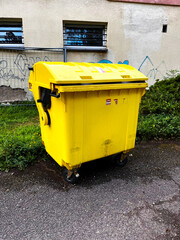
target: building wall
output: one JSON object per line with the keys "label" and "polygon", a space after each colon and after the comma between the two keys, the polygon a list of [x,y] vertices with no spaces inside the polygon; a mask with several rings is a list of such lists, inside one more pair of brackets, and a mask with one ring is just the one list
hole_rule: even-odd
{"label": "building wall", "polygon": [[[156,79],[162,79],[171,70],[180,70],[180,17],[180,6],[159,5],[131,3],[123,2],[118,2],[103,0],[42,0],[0,0],[0,17],[9,18],[22,18],[23,23],[24,43],[24,47],[63,47],[63,21],[96,22],[100,22],[107,23],[107,52],[96,52],[68,51],[67,56],[67,61],[84,62],[98,62],[103,59],[116,63],[125,61],[131,65],[137,68],[149,77],[149,85],[153,84]],[[22,77],[15,78],[17,74],[12,74],[8,78],[6,73],[10,68],[17,73],[21,68],[18,69],[14,59],[12,64],[7,64],[5,69],[6,54],[0,53],[0,85],[7,86],[14,88],[24,88],[28,93],[28,70],[24,76],[25,72],[21,71]],[[25,66],[28,66],[29,57],[22,56],[19,63],[24,64],[22,59],[25,59]],[[162,24],[168,24],[167,33],[162,33]],[[63,61],[63,57],[59,57],[58,61]],[[17,59],[17,52],[13,58]],[[3,76],[6,76],[5,80]]]}

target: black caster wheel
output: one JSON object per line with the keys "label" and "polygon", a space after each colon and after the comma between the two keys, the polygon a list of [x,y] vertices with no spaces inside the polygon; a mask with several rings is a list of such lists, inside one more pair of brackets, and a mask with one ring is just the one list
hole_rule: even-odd
{"label": "black caster wheel", "polygon": [[69,178],[68,175],[68,169],[64,168],[63,171],[63,176],[64,180],[68,182],[68,183],[75,184],[76,183],[78,179],[73,172],[71,174]]}
{"label": "black caster wheel", "polygon": [[114,156],[114,159],[116,163],[119,167],[123,167],[127,164],[128,160],[127,156],[122,156],[122,154],[118,154]]}

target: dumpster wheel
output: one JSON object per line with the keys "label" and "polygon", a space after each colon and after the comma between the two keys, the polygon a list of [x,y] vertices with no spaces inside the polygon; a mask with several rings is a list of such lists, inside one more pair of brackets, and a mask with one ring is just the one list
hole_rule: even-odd
{"label": "dumpster wheel", "polygon": [[77,182],[79,175],[80,174],[78,174],[76,169],[74,170],[69,170],[66,168],[64,168],[63,171],[63,176],[64,180],[68,182],[68,183],[75,184]]}
{"label": "dumpster wheel", "polygon": [[124,167],[127,163],[128,162],[128,158],[127,155],[126,155],[122,153],[121,153],[119,154],[118,154],[114,156],[113,155],[113,160],[115,160],[116,164],[120,167]]}

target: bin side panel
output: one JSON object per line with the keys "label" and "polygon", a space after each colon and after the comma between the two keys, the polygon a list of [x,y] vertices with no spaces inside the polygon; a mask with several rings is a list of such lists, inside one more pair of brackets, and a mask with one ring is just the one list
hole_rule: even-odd
{"label": "bin side panel", "polygon": [[143,90],[141,89],[130,89],[129,92],[129,97],[128,95],[129,101],[129,109],[127,117],[127,126],[126,135],[125,150],[127,150],[133,148],[134,148],[136,136],[137,126],[138,116],[140,100],[141,100],[141,95]]}
{"label": "bin side panel", "polygon": [[50,127],[49,125],[43,126],[43,124],[41,124],[42,139],[43,139],[45,146],[46,150],[51,157],[61,166],[63,166],[63,162],[67,159],[67,147],[68,149],[67,140],[67,124],[65,112],[66,111],[64,94],[62,94],[61,99],[53,98],[51,98],[51,107],[48,111],[50,116],[51,122]]}
{"label": "bin side panel", "polygon": [[127,127],[128,105],[128,99],[127,94],[128,90],[109,90],[107,91],[102,91],[90,93],[90,91],[88,95],[87,102],[86,120],[87,118],[86,125],[85,123],[86,128],[84,132],[84,137],[88,136],[88,138],[85,142],[84,151],[84,155],[83,159],[88,161],[91,159],[104,157],[125,150],[126,135]]}
{"label": "bin side panel", "polygon": [[68,148],[66,162],[67,162],[69,166],[76,166],[80,165],[83,161],[82,159],[83,147],[83,134],[84,128],[83,130],[84,122],[83,114],[84,110],[84,104],[85,100],[86,92],[78,93],[80,92],[76,92],[72,93],[65,93],[66,99],[66,123],[67,129],[66,136]]}

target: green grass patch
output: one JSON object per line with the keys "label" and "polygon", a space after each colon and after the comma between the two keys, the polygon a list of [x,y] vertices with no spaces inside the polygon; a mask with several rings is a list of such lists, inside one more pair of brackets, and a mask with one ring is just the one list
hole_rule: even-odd
{"label": "green grass patch", "polygon": [[15,167],[22,169],[35,162],[39,158],[43,157],[45,153],[44,147],[41,140],[38,113],[36,106],[8,106],[6,107],[0,107],[0,170],[8,171],[10,168]]}
{"label": "green grass patch", "polygon": [[176,138],[180,137],[180,116],[176,115],[164,114],[150,114],[146,115],[141,115],[139,118],[139,120],[137,130],[137,140],[143,140],[141,139],[147,140],[158,139],[162,138],[165,139],[172,138]]}
{"label": "green grass patch", "polygon": [[20,105],[13,105],[11,106],[1,106],[0,109],[0,124],[8,123],[6,124],[13,123],[24,123],[30,121],[32,121],[33,118],[38,116],[38,112],[36,106],[29,105],[31,106],[25,105],[26,106]]}

